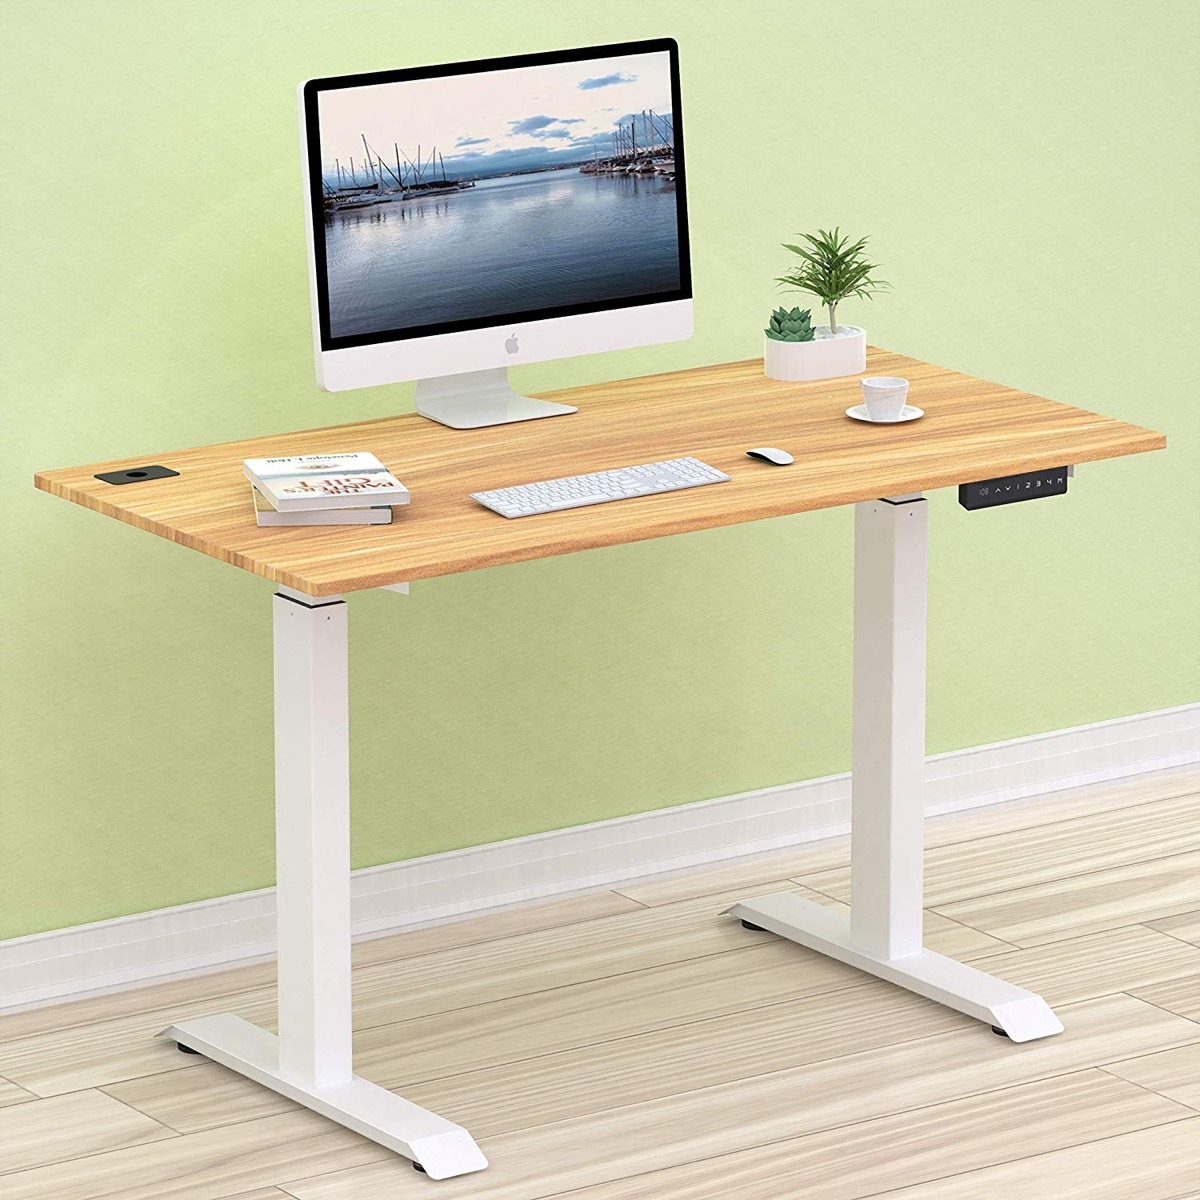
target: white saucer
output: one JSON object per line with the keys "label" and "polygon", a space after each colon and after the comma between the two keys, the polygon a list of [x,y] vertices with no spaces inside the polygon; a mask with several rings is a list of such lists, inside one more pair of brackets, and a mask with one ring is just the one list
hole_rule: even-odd
{"label": "white saucer", "polygon": [[900,416],[892,421],[876,421],[869,416],[865,404],[858,404],[846,410],[846,415],[856,420],[872,423],[887,424],[902,423],[918,419],[924,415],[924,411],[920,408],[909,405],[905,406]]}

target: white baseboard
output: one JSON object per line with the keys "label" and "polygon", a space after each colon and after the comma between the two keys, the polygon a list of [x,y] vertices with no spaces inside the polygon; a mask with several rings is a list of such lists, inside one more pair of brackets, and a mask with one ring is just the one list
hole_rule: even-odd
{"label": "white baseboard", "polygon": [[[849,820],[849,777],[840,774],[357,871],[353,877],[353,929],[356,937],[398,931],[449,918],[641,879],[653,875],[792,846],[846,832]],[[256,891],[0,942],[0,1010],[20,1008],[274,955],[274,889]],[[926,808],[930,815],[977,807],[1183,765],[1200,762],[1200,703],[936,755],[926,761]]]}

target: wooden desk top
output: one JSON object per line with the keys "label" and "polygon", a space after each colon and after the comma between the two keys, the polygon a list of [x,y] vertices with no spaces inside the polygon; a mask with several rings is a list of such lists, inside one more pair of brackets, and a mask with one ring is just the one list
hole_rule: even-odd
{"label": "wooden desk top", "polygon": [[[1165,447],[1162,434],[881,350],[870,351],[868,374],[900,375],[911,380],[909,400],[927,411],[923,420],[894,426],[866,426],[843,415],[861,397],[857,376],[799,384],[767,380],[760,360],[723,364],[546,394],[581,407],[577,414],[471,431],[446,429],[415,414],[39,473],[36,487],[308,594],[323,596],[913,492],[1030,470],[1128,455]],[[242,475],[243,458],[361,450],[373,452],[407,484],[413,496],[390,526],[258,528],[248,483]],[[514,520],[495,515],[469,498],[470,492],[682,456],[690,454],[732,475],[732,482]],[[158,462],[182,472],[178,477],[113,487],[93,475]],[[795,464],[781,469],[745,458],[745,449],[766,445],[794,453]]]}

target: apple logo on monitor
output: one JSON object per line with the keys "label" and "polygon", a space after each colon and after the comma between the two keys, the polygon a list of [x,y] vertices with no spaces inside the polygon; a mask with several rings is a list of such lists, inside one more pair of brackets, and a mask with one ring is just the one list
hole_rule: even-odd
{"label": "apple logo on monitor", "polygon": [[504,347],[508,354],[516,354],[519,349],[519,345],[518,338],[515,332],[505,340]]}

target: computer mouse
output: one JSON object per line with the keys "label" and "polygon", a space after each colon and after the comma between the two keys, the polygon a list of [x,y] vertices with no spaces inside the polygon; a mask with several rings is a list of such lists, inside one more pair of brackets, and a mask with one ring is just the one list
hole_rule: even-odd
{"label": "computer mouse", "polygon": [[778,466],[788,465],[794,463],[794,457],[786,451],[770,447],[760,447],[746,451],[747,456],[763,462]]}

